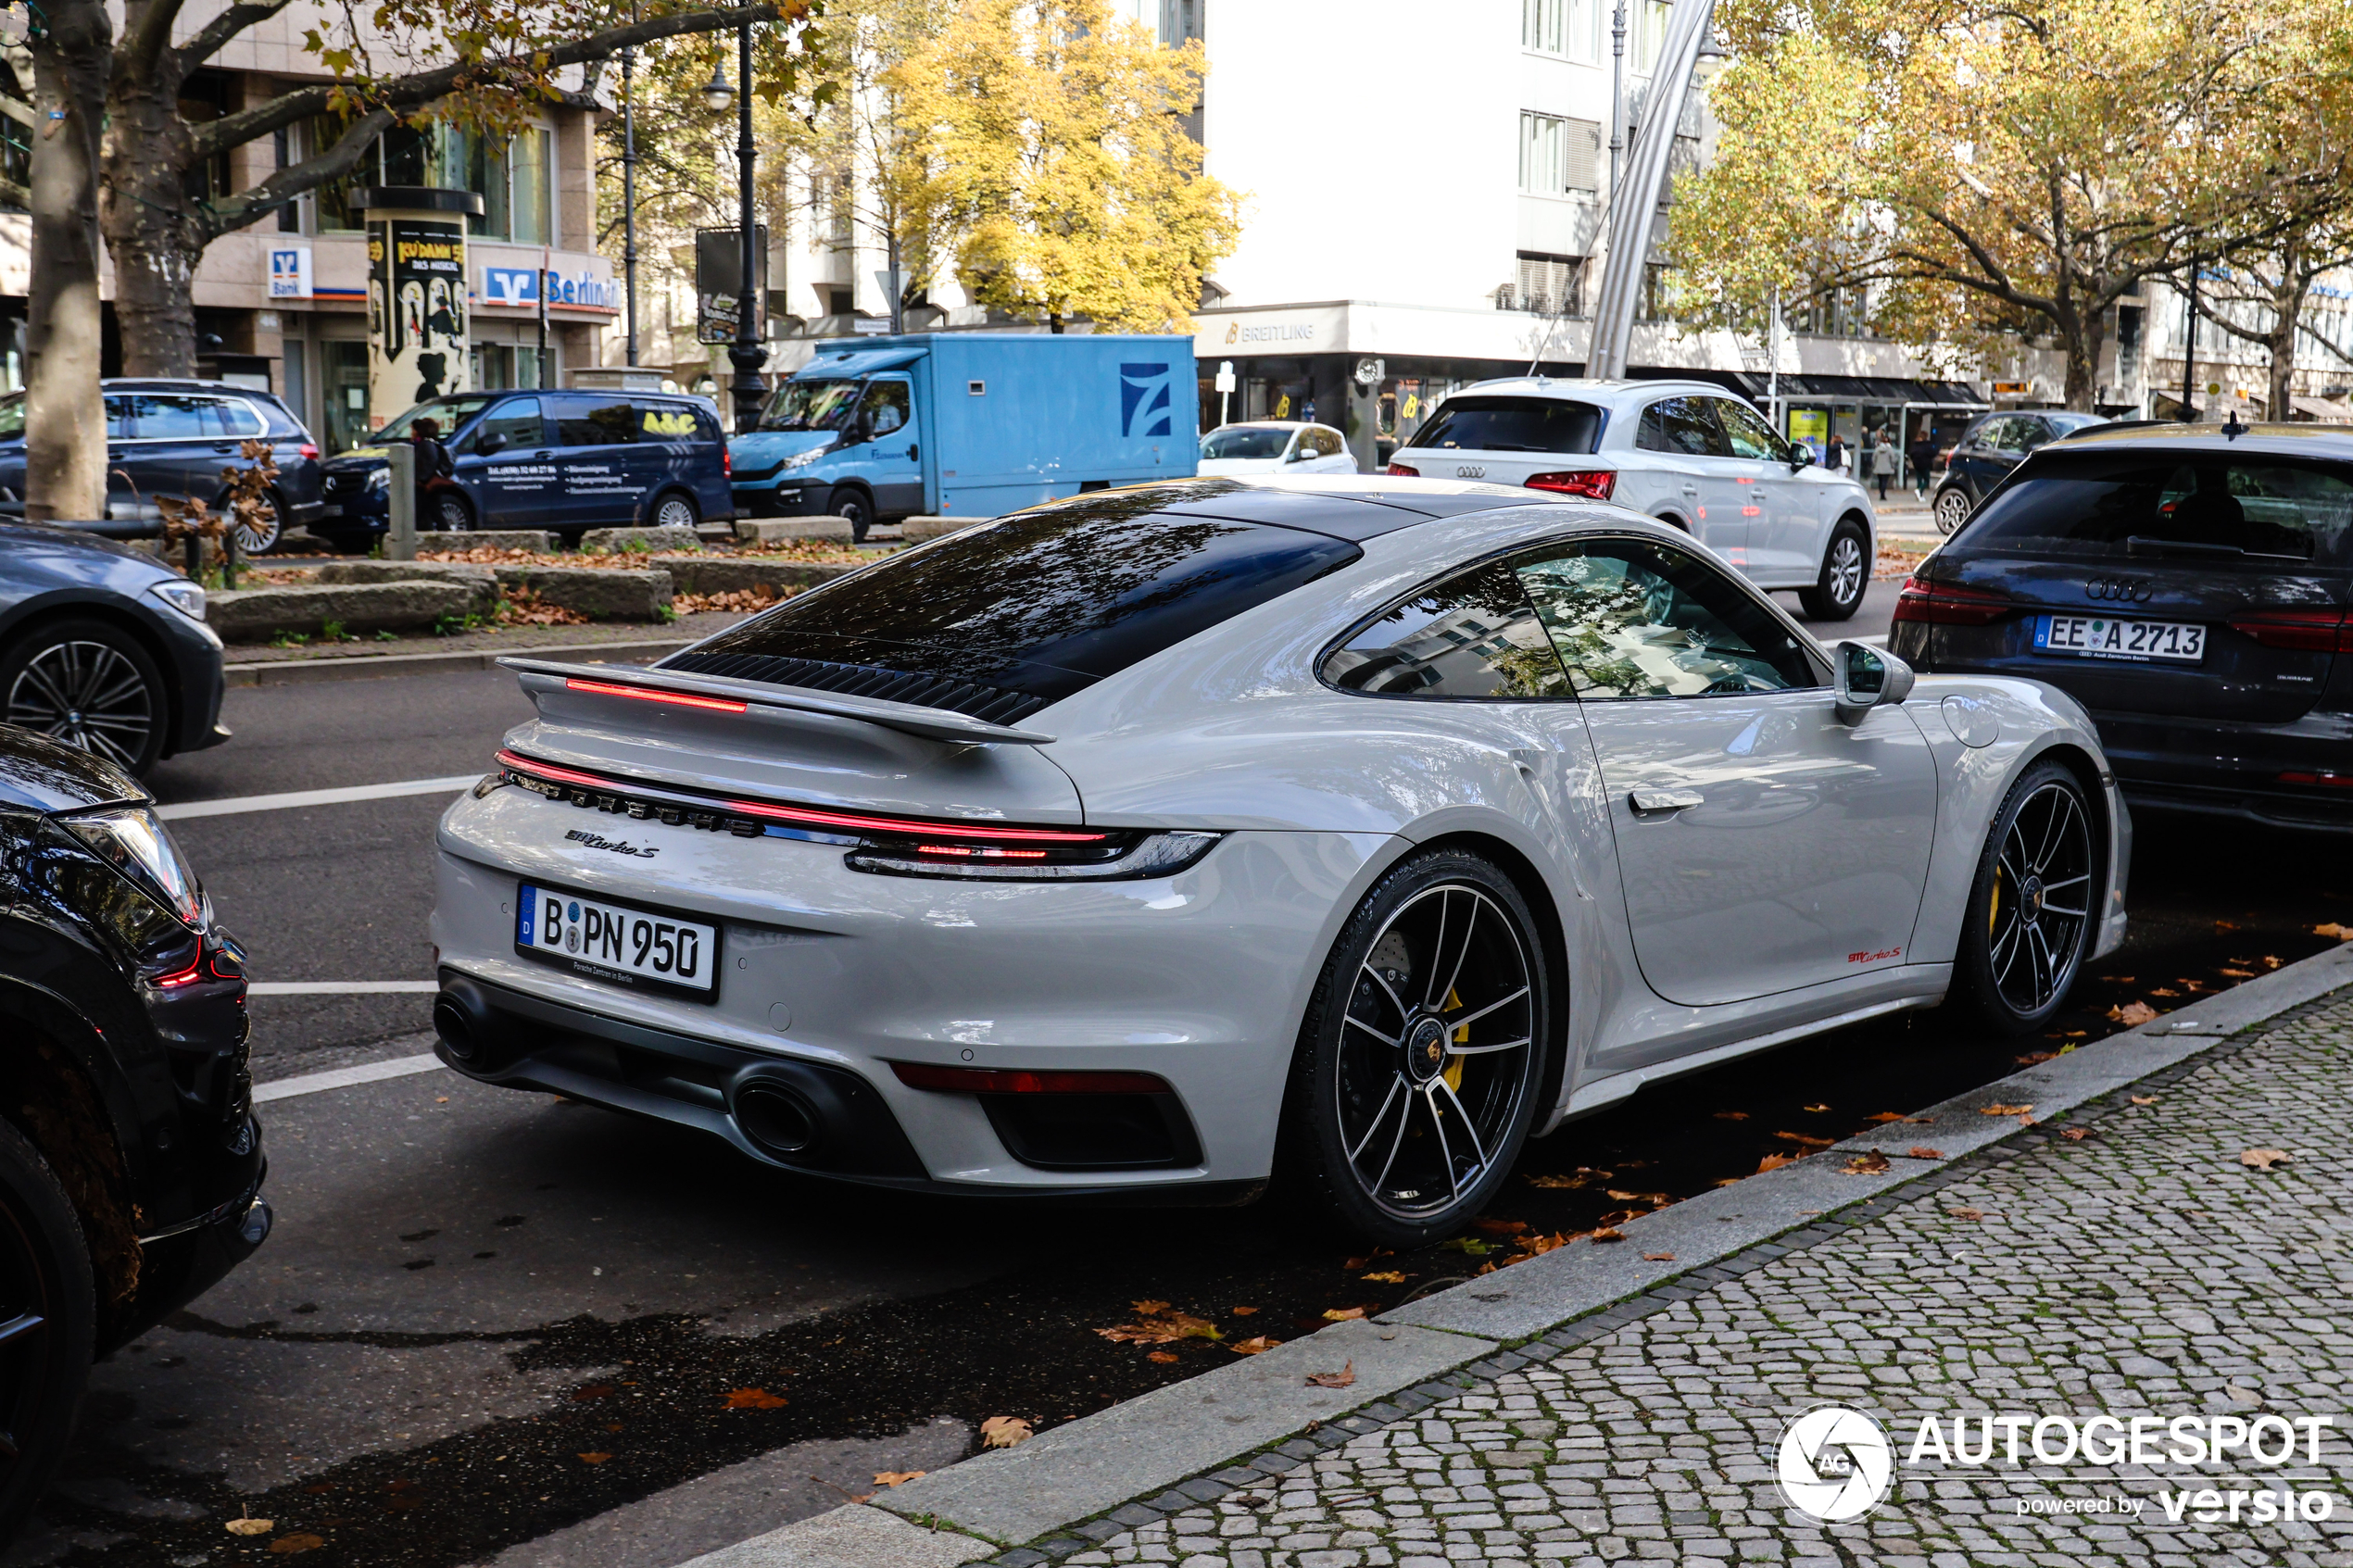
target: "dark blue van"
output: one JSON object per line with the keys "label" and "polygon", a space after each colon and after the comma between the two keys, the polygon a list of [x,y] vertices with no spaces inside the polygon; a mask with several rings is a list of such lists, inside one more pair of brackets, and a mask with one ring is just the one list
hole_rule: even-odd
{"label": "dark blue van", "polygon": [[453,474],[434,487],[418,524],[421,530],[547,529],[574,539],[590,526],[686,526],[735,518],[720,422],[710,400],[684,395],[537,390],[459,394],[420,404],[325,466],[327,514],[309,527],[345,550],[364,551],[388,528],[388,470],[382,443],[409,438],[418,419],[433,418],[452,460]]}

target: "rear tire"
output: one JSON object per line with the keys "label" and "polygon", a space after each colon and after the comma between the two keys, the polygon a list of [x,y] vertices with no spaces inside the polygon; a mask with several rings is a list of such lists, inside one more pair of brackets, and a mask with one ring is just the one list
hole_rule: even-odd
{"label": "rear tire", "polygon": [[1493,1198],[1521,1151],[1538,1108],[1552,1014],[1546,968],[1535,922],[1516,886],[1491,861],[1463,850],[1439,849],[1414,856],[1382,877],[1352,915],[1326,962],[1302,1027],[1286,1098],[1282,1161],[1288,1181],[1314,1206],[1365,1239],[1401,1249],[1453,1235]]}
{"label": "rear tire", "polygon": [[[282,495],[273,490],[265,492],[262,502],[263,514],[257,523],[249,524],[241,521],[234,524],[239,552],[247,557],[259,556],[274,550],[283,542],[285,508]],[[232,515],[229,497],[224,494],[213,509],[224,516]]]}
{"label": "rear tire", "polygon": [[657,500],[648,520],[649,526],[663,527],[696,528],[700,522],[699,510],[692,497],[680,491],[670,491]]}
{"label": "rear tire", "polygon": [[2010,790],[1991,825],[1969,896],[1949,1005],[2002,1035],[2021,1035],[2039,1029],[2060,1010],[2092,946],[2105,882],[2095,859],[2098,841],[2088,798],[2074,774],[2055,761],[2034,765]]}
{"label": "rear tire", "polygon": [[90,1252],[77,1217],[53,1173],[30,1142],[11,1124],[0,1122],[0,1547],[16,1537],[65,1456],[94,1351],[95,1303]]}
{"label": "rear tire", "polygon": [[27,633],[0,653],[0,721],[31,730],[107,759],[138,776],[160,759],[170,727],[170,702],[161,674],[145,648],[126,632],[98,621],[53,621]]}
{"label": "rear tire", "polygon": [[1973,501],[1960,486],[1948,484],[1937,492],[1932,506],[1933,518],[1941,533],[1950,536],[1966,521],[1973,508]]}
{"label": "rear tire", "polygon": [[1816,586],[1800,591],[1800,601],[1809,620],[1837,621],[1851,619],[1862,602],[1870,576],[1868,538],[1862,527],[1851,518],[1842,520],[1832,532]]}

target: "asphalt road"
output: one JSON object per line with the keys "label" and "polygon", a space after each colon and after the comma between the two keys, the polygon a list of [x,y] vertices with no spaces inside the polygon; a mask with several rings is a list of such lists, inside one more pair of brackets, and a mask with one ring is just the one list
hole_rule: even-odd
{"label": "asphalt road", "polygon": [[[873,1489],[876,1473],[931,1469],[962,1456],[985,1416],[1058,1422],[1213,1365],[1230,1352],[1200,1338],[1149,1355],[1096,1335],[1150,1297],[1217,1320],[1232,1338],[1310,1330],[1328,1309],[1381,1309],[1478,1267],[1459,1250],[1385,1260],[1405,1283],[1371,1285],[1327,1234],[1274,1201],[1243,1210],[1109,1210],[914,1198],[834,1186],[766,1171],[694,1135],[538,1095],[488,1089],[437,1070],[266,1104],[277,1231],[260,1255],[179,1317],[97,1368],[76,1452],[39,1528],[0,1565],[59,1560],[123,1564],[270,1562],[271,1543],[315,1536],[317,1563],[657,1568]],[[2020,1053],[2108,1031],[2106,1010],[2151,993],[2211,988],[2319,948],[2312,923],[2353,918],[2353,853],[2337,843],[2146,819],[2140,825],[2133,942],[2086,980],[2048,1042],[1974,1039],[1925,1014],[1879,1022],[1684,1081],[1532,1144],[1516,1182],[1496,1210],[1543,1231],[1589,1228],[1629,1190],[1688,1197],[1808,1137],[1844,1136],[1875,1112],[1908,1110],[2012,1070]],[[442,794],[184,818],[174,825],[265,984],[428,981],[429,845]],[[159,769],[154,786],[169,804],[475,774],[527,708],[506,675],[489,672],[233,690],[227,709],[234,742]],[[258,997],[255,1075],[264,1084],[426,1050],[426,995]],[[1862,614],[1828,635],[1883,634],[1894,586],[1876,584]],[[243,1507],[277,1523],[270,1535],[237,1538],[221,1528]]]}

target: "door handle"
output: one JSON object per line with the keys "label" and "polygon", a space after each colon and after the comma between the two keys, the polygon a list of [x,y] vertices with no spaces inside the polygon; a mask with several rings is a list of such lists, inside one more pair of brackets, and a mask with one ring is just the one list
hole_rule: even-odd
{"label": "door handle", "polygon": [[919,446],[912,442],[906,455],[910,461],[919,460]]}
{"label": "door handle", "polygon": [[1684,495],[1697,495],[1699,487],[1694,483],[1685,483],[1681,488]]}
{"label": "door handle", "polygon": [[533,456],[535,460],[541,460],[552,458],[553,454],[551,450],[541,450],[534,453]]}
{"label": "door handle", "polygon": [[1696,790],[1672,789],[1638,789],[1629,793],[1629,806],[1638,814],[1669,812],[1704,805],[1704,796]]}

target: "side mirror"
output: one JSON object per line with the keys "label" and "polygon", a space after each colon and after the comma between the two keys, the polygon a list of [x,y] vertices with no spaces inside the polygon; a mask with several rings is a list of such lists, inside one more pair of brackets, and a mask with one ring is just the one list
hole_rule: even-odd
{"label": "side mirror", "polygon": [[509,445],[509,438],[505,433],[492,432],[478,435],[473,444],[475,454],[483,456],[491,456],[506,449]]}
{"label": "side mirror", "polygon": [[1788,464],[1792,472],[1798,471],[1817,461],[1811,449],[1802,444],[1793,443],[1788,449]]}
{"label": "side mirror", "polygon": [[1875,706],[1904,701],[1913,688],[1916,674],[1906,663],[1893,655],[1852,640],[1840,642],[1833,651],[1837,716],[1844,724],[1857,724]]}
{"label": "side mirror", "polygon": [[1284,459],[1288,464],[1305,460],[1315,455],[1309,447],[1302,445],[1292,447]]}

